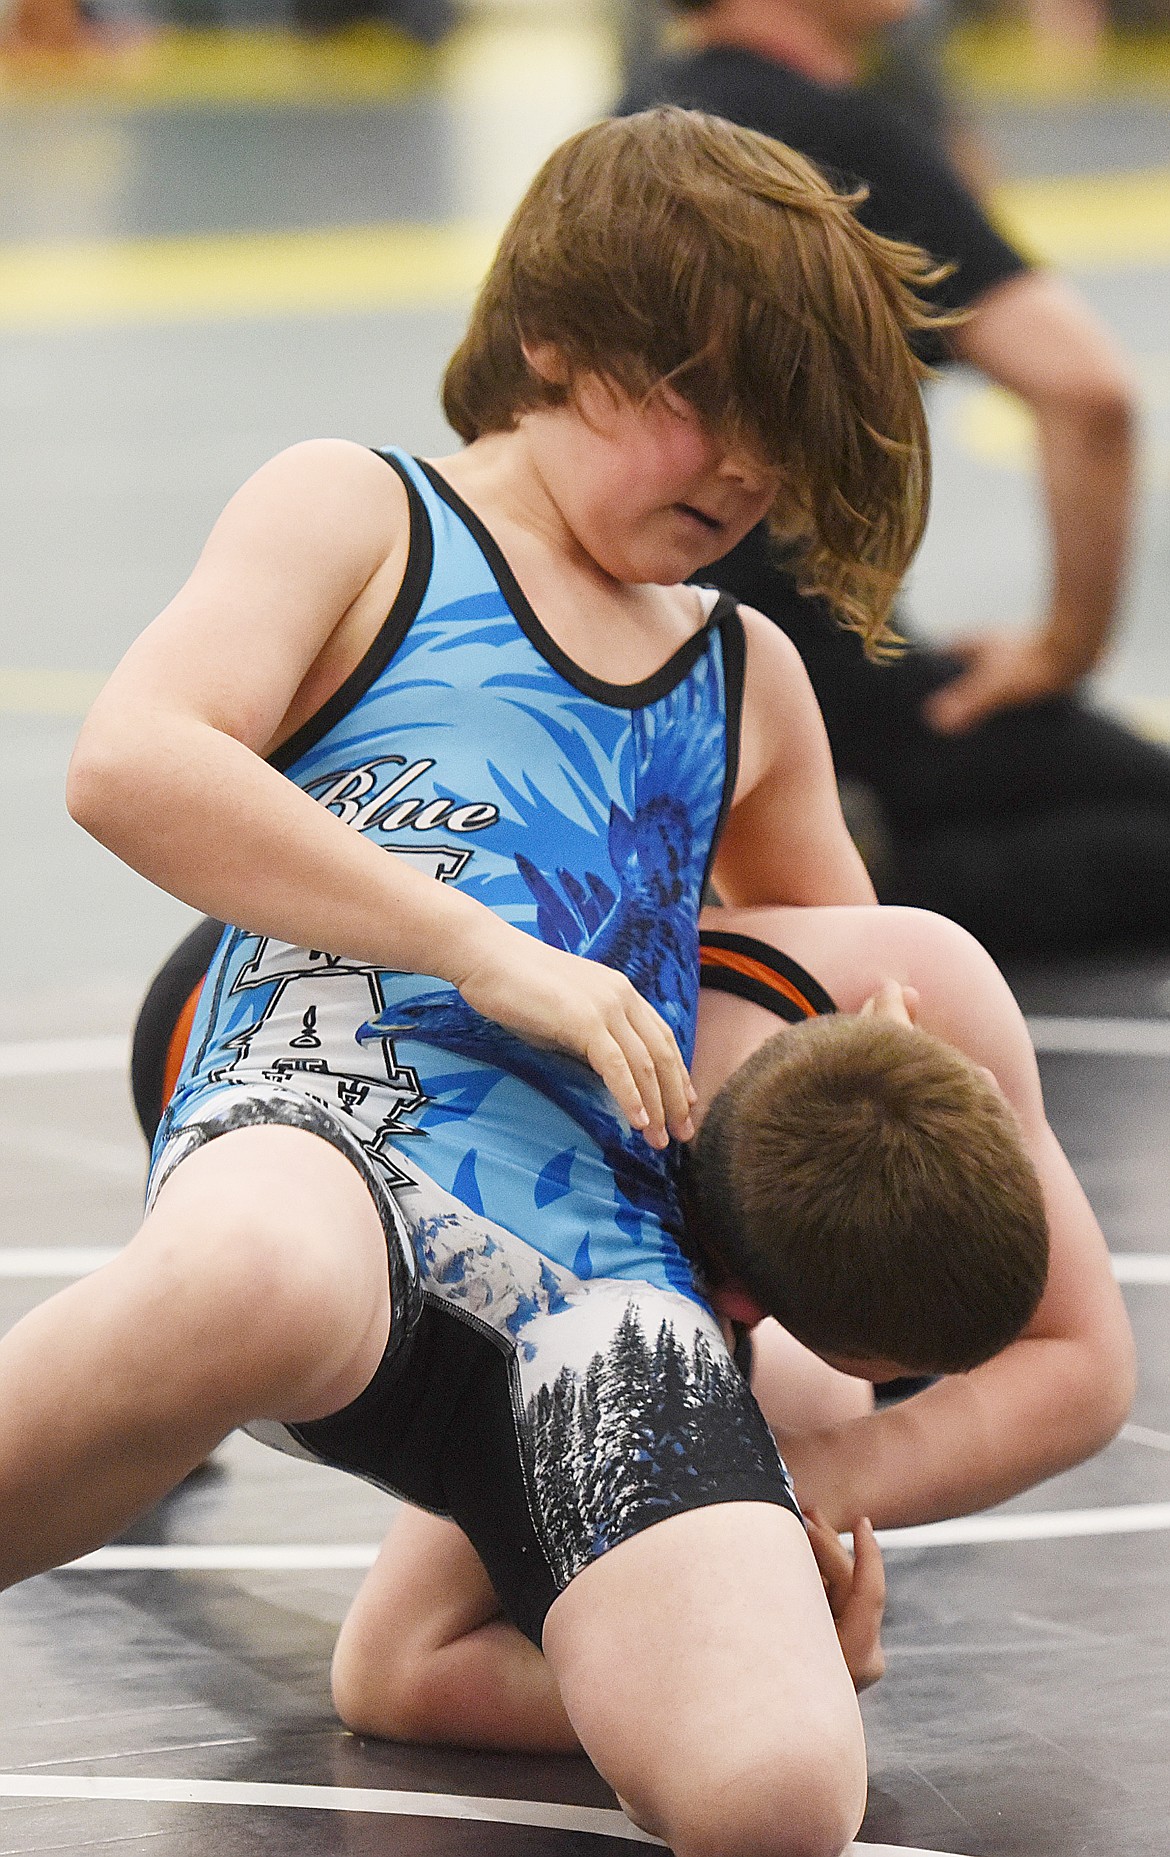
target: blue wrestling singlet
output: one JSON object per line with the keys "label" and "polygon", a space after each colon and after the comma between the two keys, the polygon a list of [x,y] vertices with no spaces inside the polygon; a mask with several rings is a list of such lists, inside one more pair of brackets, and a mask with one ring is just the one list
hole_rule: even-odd
{"label": "blue wrestling singlet", "polygon": [[[580,672],[545,633],[484,527],[429,467],[389,453],[411,499],[412,548],[401,594],[370,652],[337,695],[272,758],[284,774],[353,828],[549,944],[621,969],[668,1022],[689,1062],[698,999],[698,908],[705,876],[734,781],[743,650],[740,619],[729,601],[651,678],[636,686],[609,686]],[[538,1050],[471,1010],[447,982],[374,968],[231,930],[213,960],[168,1123],[185,1120],[192,1093],[248,1079],[295,1083],[343,1116],[371,1149],[406,1145],[416,1166],[465,1205],[517,1234],[577,1274],[639,1278],[691,1294],[690,1268],[679,1249],[680,1213],[668,1163],[630,1130],[597,1076],[572,1058]]]}
{"label": "blue wrestling singlet", "polygon": [[[687,1509],[735,1499],[796,1505],[766,1425],[735,1368],[680,1243],[683,1225],[673,1164],[630,1130],[602,1082],[581,1062],[533,1047],[471,1009],[448,982],[344,959],[227,928],[207,973],[175,1093],[156,1134],[150,1203],[182,1160],[205,1142],[258,1123],[289,1123],[333,1143],[361,1173],[381,1214],[389,1257],[392,1329],[380,1370],[356,1402],[324,1421],[248,1427],[269,1442],[345,1468],[459,1522],[476,1547],[510,1615],[538,1643],[548,1605],[585,1564],[646,1526]],[[272,758],[277,767],[346,824],[550,945],[622,970],[671,1026],[689,1062],[699,996],[699,902],[735,778],[744,635],[734,604],[712,594],[707,620],[651,679],[613,686],[582,673],[546,634],[485,527],[431,468],[395,452],[382,454],[408,488],[412,542],[402,590],[378,638],[336,696]]]}

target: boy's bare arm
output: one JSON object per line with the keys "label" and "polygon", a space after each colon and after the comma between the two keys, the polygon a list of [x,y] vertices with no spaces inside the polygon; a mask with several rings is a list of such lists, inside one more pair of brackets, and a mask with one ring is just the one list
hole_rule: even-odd
{"label": "boy's bare arm", "polygon": [[[411,884],[418,872],[401,872],[263,759],[315,706],[301,692],[327,683],[330,660],[357,660],[371,630],[370,589],[387,612],[401,584],[409,541],[405,491],[384,462],[354,446],[324,442],[294,447],[260,469],[227,504],[185,586],[131,647],[99,696],[80,734],[69,775],[68,802],[77,820],[143,875],[210,914],[290,941],[369,958],[395,938],[404,957],[423,948],[412,911],[389,913],[396,891],[429,896],[431,884]],[[450,911],[452,899],[439,897],[433,906]]]}
{"label": "boy's bare arm", "polygon": [[301,946],[447,979],[478,1009],[531,1040],[568,1049],[596,1069],[629,1119],[655,1146],[689,1134],[689,1083],[670,1030],[620,973],[543,945],[450,886],[438,883],[349,828],[263,758],[325,701],[363,655],[399,591],[409,546],[409,521],[404,486],[381,459],[357,446],[326,440],[296,447],[264,466],[227,506],[185,588],[129,650],[86,719],[71,768],[67,801],[75,818],[133,868],[207,914]]}
{"label": "boy's bare arm", "polygon": [[333,1662],[333,1694],[340,1716],[354,1732],[399,1740],[531,1752],[575,1752],[579,1744],[562,1706],[555,1679],[541,1652],[501,1615],[498,1600],[480,1560],[463,1532],[453,1522],[404,1508],[343,1624]]}
{"label": "boy's bare arm", "polygon": [[862,904],[875,902],[874,889],[842,817],[827,735],[809,679],[794,645],[776,625],[750,608],[741,608],[746,633],[747,657],[738,782],[713,873],[720,897],[728,904]]}

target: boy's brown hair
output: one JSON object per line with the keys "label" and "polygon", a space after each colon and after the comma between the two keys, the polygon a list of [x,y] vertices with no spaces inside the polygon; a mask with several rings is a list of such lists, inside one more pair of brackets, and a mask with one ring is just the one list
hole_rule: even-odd
{"label": "boy's brown hair", "polygon": [[[636,399],[669,382],[717,433],[750,447],[782,476],[770,524],[788,546],[802,589],[824,595],[871,648],[880,650],[894,593],[922,535],[929,493],[929,444],[919,385],[925,371],[906,338],[949,321],[917,295],[943,275],[916,247],[886,239],[863,227],[851,210],[865,195],[839,193],[806,158],[763,135],[697,112],[667,107],[593,125],[559,147],[540,171],[506,230],[463,339],[446,372],[442,401],[449,422],[464,440],[511,428],[526,411],[567,400],[576,378],[594,373]],[[527,363],[523,347],[554,345],[568,368],[568,385],[545,382]]]}
{"label": "boy's brown hair", "polygon": [[1048,1232],[1041,1190],[1010,1107],[989,1077],[954,1049],[922,1031],[880,1017],[832,1015],[777,1033],[746,1061],[716,1096],[693,1144],[687,1183],[700,1246],[708,1249],[714,1276],[729,1275],[800,1340],[818,1352],[854,1359],[885,1360],[918,1373],[960,1373],[992,1357],[1020,1333],[1040,1301],[1048,1269]]}

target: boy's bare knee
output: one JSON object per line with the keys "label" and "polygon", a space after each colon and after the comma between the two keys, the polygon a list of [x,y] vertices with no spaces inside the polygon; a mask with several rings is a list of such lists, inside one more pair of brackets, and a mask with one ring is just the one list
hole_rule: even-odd
{"label": "boy's bare knee", "polygon": [[425,1738],[424,1725],[419,1716],[410,1658],[401,1648],[382,1643],[378,1659],[370,1658],[361,1633],[343,1628],[334,1652],[331,1670],[331,1691],[334,1708],[345,1727],[356,1735],[416,1743]]}
{"label": "boy's bare knee", "polygon": [[864,1784],[859,1790],[840,1775],[817,1775],[814,1771],[783,1783],[779,1774],[757,1782],[747,1779],[735,1794],[695,1803],[665,1831],[667,1841],[677,1857],[840,1857],[856,1834],[864,1811]]}
{"label": "boy's bare knee", "polygon": [[768,1737],[754,1747],[721,1750],[706,1770],[697,1770],[692,1762],[668,1783],[668,1794],[655,1816],[676,1857],[839,1857],[854,1837],[863,1817],[866,1793],[865,1751],[861,1735],[844,1725],[827,1724],[823,1739],[817,1740],[807,1724],[799,1736],[780,1745]]}

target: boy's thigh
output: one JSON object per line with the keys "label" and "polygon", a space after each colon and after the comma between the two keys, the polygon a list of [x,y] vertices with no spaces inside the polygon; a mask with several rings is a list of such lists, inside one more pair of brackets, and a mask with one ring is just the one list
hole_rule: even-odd
{"label": "boy's thigh", "polygon": [[385,1352],[392,1314],[387,1230],[375,1196],[376,1181],[364,1177],[344,1150],[305,1125],[207,1114],[182,1127],[156,1160],[143,1228],[124,1254],[128,1267],[171,1280],[196,1313],[201,1299],[212,1299],[218,1312],[217,1339],[227,1349],[238,1330],[255,1359],[258,1379],[271,1367],[274,1401],[283,1408],[282,1382],[292,1406],[263,1416],[317,1417],[353,1399],[370,1380]]}
{"label": "boy's thigh", "polygon": [[859,1711],[811,1549],[797,1517],[777,1505],[736,1502],[690,1511],[645,1530],[586,1567],[553,1604],[546,1621],[543,1644],[574,1727],[597,1767],[647,1826],[685,1850],[778,1853],[844,1848],[860,1821],[865,1795],[865,1756]]}

